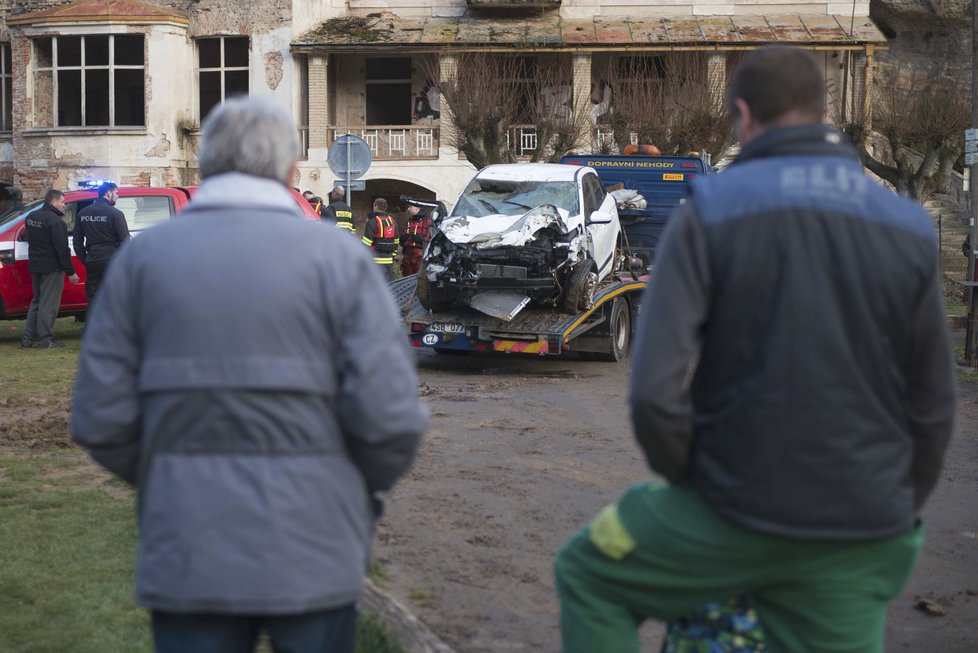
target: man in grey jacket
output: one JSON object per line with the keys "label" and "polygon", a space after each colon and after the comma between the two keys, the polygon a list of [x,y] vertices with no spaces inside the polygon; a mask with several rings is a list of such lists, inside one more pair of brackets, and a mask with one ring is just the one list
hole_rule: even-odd
{"label": "man in grey jacket", "polygon": [[727,99],[743,149],[734,166],[695,185],[691,200],[671,219],[642,308],[630,393],[634,431],[648,462],[670,485],[635,485],[567,544],[556,560],[565,651],[637,651],[636,625],[648,617],[671,622],[704,604],[746,594],[759,615],[769,652],[824,651],[863,653],[881,652],[886,609],[909,575],[923,540],[917,513],[935,485],[952,428],[955,392],[933,226],[923,209],[870,181],[841,133],[824,125],[824,83],[819,65],[807,51],[767,47],[749,54],[733,76]]}
{"label": "man in grey jacket", "polygon": [[203,127],[199,165],[203,183],[189,208],[177,219],[150,229],[120,251],[110,268],[84,337],[71,418],[72,435],[101,464],[138,489],[140,535],[136,586],[137,602],[151,610],[157,652],[252,651],[259,632],[268,631],[274,650],[321,653],[353,650],[356,606],[367,568],[378,493],[387,491],[410,466],[429,417],[418,396],[416,373],[395,309],[374,262],[359,244],[303,219],[287,188],[299,152],[295,127],[288,115],[265,98],[244,98],[226,102],[210,114]]}

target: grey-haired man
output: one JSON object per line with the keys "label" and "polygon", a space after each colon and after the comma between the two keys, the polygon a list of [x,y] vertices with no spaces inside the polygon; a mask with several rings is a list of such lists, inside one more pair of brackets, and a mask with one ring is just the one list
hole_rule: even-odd
{"label": "grey-haired man", "polygon": [[[158,652],[252,651],[260,631],[268,631],[274,650],[300,653],[353,652],[357,600],[365,581],[378,493],[388,490],[410,465],[429,416],[418,396],[414,363],[399,328],[396,310],[368,253],[356,243],[305,221],[287,188],[299,152],[294,121],[270,100],[251,97],[227,101],[211,113],[203,126],[199,165],[203,184],[182,219],[151,228],[121,251],[109,271],[84,338],[72,418],[72,435],[97,461],[138,488],[140,535],[136,589],[138,603],[152,610],[154,638]],[[263,242],[263,256],[275,265],[249,264],[256,242]]]}

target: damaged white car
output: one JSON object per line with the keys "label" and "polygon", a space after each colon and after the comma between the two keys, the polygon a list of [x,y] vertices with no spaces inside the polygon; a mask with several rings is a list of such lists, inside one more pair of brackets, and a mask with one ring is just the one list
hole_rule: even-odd
{"label": "damaged white car", "polygon": [[417,295],[424,307],[435,311],[453,304],[465,304],[501,318],[511,317],[529,303],[558,306],[572,313],[591,308],[595,286],[607,277],[621,269],[624,259],[616,200],[606,193],[592,168],[557,164],[507,164],[489,166],[478,172],[462,192],[451,213],[435,223],[418,278]]}

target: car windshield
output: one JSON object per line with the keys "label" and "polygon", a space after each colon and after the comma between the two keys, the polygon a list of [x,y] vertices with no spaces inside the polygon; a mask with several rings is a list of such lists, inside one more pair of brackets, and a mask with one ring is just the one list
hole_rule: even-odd
{"label": "car windshield", "polygon": [[16,219],[41,207],[42,202],[38,201],[26,206],[10,210],[2,215],[0,215],[0,233],[4,233],[16,225],[21,223]]}
{"label": "car windshield", "polygon": [[452,216],[482,217],[492,215],[523,215],[528,211],[541,205],[550,204],[566,210],[571,215],[579,214],[578,190],[575,181],[555,181],[551,182],[531,181],[485,180],[474,179],[462,193],[452,212]]}

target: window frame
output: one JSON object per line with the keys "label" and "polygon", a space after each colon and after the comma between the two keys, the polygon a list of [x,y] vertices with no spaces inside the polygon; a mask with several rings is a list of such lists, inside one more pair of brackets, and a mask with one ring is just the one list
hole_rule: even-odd
{"label": "window frame", "polygon": [[[234,34],[232,35],[219,35],[198,37],[194,39],[194,46],[195,76],[197,84],[197,100],[196,105],[199,123],[203,121],[207,114],[202,112],[201,93],[202,89],[201,82],[201,74],[205,72],[211,73],[220,72],[220,98],[216,106],[227,99],[226,92],[226,77],[228,72],[246,72],[248,81],[248,95],[251,95],[251,53],[252,41],[250,35]],[[246,66],[226,66],[226,43],[227,39],[242,39],[247,42],[248,57]],[[215,41],[219,41],[220,47],[220,65],[216,67],[201,67],[200,55],[200,42],[205,41]],[[211,107],[207,113],[215,108]]]}
{"label": "window frame", "polygon": [[[13,131],[12,126],[12,49],[11,42],[8,41],[4,42],[0,42],[0,133],[9,133]],[[8,87],[7,80],[10,80],[10,93],[8,93]]]}
{"label": "window frame", "polygon": [[[38,85],[38,74],[46,72],[51,72],[51,128],[146,128],[146,105],[146,35],[140,32],[121,33],[59,34],[31,37],[32,55],[33,59],[32,72],[35,89]],[[142,70],[144,112],[141,125],[116,125],[115,70]],[[86,71],[108,70],[108,124],[87,124]],[[61,125],[59,118],[59,71],[75,71],[79,71],[81,88],[80,125]],[[115,36],[141,37],[143,50],[143,61],[141,65],[115,63]],[[78,66],[60,66],[58,60],[58,39],[80,38],[80,61]],[[108,59],[105,65],[86,65],[87,50],[85,42],[86,37],[108,38]],[[41,40],[51,40],[51,66],[38,65],[38,50]]]}

